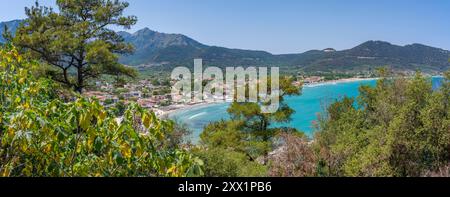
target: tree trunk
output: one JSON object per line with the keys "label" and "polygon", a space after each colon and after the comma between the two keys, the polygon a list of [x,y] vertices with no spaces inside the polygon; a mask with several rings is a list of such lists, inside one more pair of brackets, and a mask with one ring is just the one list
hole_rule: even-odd
{"label": "tree trunk", "polygon": [[82,67],[80,67],[82,66],[78,67],[77,72],[77,83],[75,89],[75,91],[81,94],[82,94],[83,88],[83,82],[84,84],[83,78]]}

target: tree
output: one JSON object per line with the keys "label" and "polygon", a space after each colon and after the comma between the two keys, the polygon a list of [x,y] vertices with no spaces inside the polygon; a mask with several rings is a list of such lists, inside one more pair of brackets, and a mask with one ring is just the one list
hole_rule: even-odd
{"label": "tree", "polygon": [[126,80],[130,78],[134,79],[138,75],[136,70],[132,68],[124,66],[125,65],[118,64],[118,66],[116,67],[112,67],[107,70],[104,71],[106,71],[105,74],[110,75],[114,78],[114,83],[113,81],[114,87],[122,87],[128,83],[128,80]]}
{"label": "tree", "polygon": [[245,154],[235,151],[229,149],[215,148],[211,148],[209,149],[202,149],[194,151],[194,155],[198,156],[204,163],[204,175],[207,177],[260,177],[267,176],[267,170],[266,166],[265,166],[253,161],[249,161]]}
{"label": "tree", "polygon": [[293,111],[283,101],[284,97],[290,95],[296,95],[300,94],[300,88],[292,85],[293,80],[290,78],[283,78],[280,82],[281,95],[280,96],[281,107],[273,114],[266,114],[262,113],[261,107],[269,104],[264,102],[258,103],[232,103],[228,111],[231,116],[231,120],[224,120],[212,123],[206,126],[201,135],[201,146],[193,152],[205,162],[205,175],[210,176],[228,177],[239,176],[266,176],[268,171],[268,154],[272,149],[272,141],[277,134],[289,129],[279,129],[270,127],[273,123],[280,122],[288,122]]}
{"label": "tree", "polygon": [[104,74],[117,76],[118,75],[134,76],[135,74],[133,70],[118,63],[118,54],[127,54],[133,52],[133,47],[129,44],[125,43],[122,37],[108,27],[115,26],[123,27],[128,29],[137,22],[136,16],[123,16],[123,11],[128,7],[128,3],[117,0],[57,0],[58,13],[51,8],[36,5],[26,9],[27,18],[18,29],[14,38],[9,38],[16,46],[28,52],[34,57],[47,63],[54,69],[48,72],[52,79],[61,83],[81,93],[86,86],[86,81]]}
{"label": "tree", "polygon": [[[271,129],[270,126],[275,123],[283,123],[291,121],[291,115],[296,112],[288,106],[284,101],[285,97],[290,96],[296,95],[300,95],[301,87],[297,87],[293,85],[293,78],[285,77],[280,80],[280,94],[279,98],[280,106],[278,110],[274,113],[263,113],[260,107],[270,104],[264,102],[256,103],[248,102],[240,103],[236,102],[232,103],[228,111],[230,115],[232,120],[237,121],[241,121],[246,124],[244,124],[243,132],[250,132],[255,138],[255,139],[263,142],[269,145],[271,138],[280,130],[276,129]],[[269,149],[267,148],[264,155],[267,160],[267,156]],[[266,83],[270,84],[270,80]]]}
{"label": "tree", "polygon": [[266,176],[267,172],[267,168],[256,161],[259,156],[264,152],[265,147],[262,143],[254,141],[251,136],[244,132],[242,130],[243,123],[239,121],[219,121],[208,125],[201,134],[201,146],[194,151],[194,154],[204,161],[204,172],[206,176],[217,177],[238,177],[261,176]]}
{"label": "tree", "polygon": [[226,149],[241,153],[247,156],[247,160],[255,161],[262,155],[269,150],[266,149],[268,148],[267,143],[255,138],[251,133],[245,132],[244,123],[241,121],[225,121],[223,120],[218,122],[212,123],[206,126],[200,137],[201,137],[201,144],[208,148],[215,148]]}

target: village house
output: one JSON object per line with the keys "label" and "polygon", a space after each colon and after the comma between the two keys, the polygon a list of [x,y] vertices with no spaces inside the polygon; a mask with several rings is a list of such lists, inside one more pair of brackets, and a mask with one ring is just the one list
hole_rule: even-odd
{"label": "village house", "polygon": [[306,84],[312,84],[322,82],[324,79],[324,77],[316,76],[310,76],[312,77],[307,77],[303,79],[303,83]]}
{"label": "village house", "polygon": [[128,99],[133,98],[141,98],[142,94],[140,91],[130,91],[132,92],[128,92],[123,94],[124,98]]}
{"label": "village house", "polygon": [[152,98],[148,99],[140,99],[136,102],[142,107],[145,108],[152,108],[158,104],[158,101]]}
{"label": "village house", "polygon": [[119,102],[119,98],[106,92],[96,91],[91,91],[89,92],[85,92],[83,95],[89,98],[95,98],[99,100],[102,104],[104,104],[106,100],[110,100],[112,103],[116,103]]}

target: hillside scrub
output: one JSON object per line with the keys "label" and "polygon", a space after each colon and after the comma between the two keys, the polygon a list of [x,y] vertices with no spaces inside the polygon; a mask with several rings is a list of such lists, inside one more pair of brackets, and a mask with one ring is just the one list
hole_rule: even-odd
{"label": "hillside scrub", "polygon": [[78,96],[70,102],[63,101],[58,94],[59,85],[46,78],[36,78],[29,73],[33,68],[38,67],[40,63],[25,61],[14,47],[7,46],[0,50],[0,154],[0,176],[28,176],[46,177],[103,176],[197,176],[202,174],[201,161],[193,156],[188,152],[169,142],[167,137],[173,130],[173,122],[160,120],[152,113],[141,108],[136,104],[129,105],[125,111],[121,121],[110,111],[101,106],[98,101]]}
{"label": "hillside scrub", "polygon": [[442,86],[437,90],[433,90],[431,80],[418,73],[412,78],[395,78],[385,77],[378,81],[376,87],[364,86],[360,87],[360,95],[357,99],[345,98],[330,105],[327,111],[327,115],[321,118],[320,124],[315,139],[314,147],[319,158],[319,164],[318,175],[325,176],[394,176],[398,177],[411,176],[424,176],[428,174],[438,174],[450,161],[450,72],[446,72]]}

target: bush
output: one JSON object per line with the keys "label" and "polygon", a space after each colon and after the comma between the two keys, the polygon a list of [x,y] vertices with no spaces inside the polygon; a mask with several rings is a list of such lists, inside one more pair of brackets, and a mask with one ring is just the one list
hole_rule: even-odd
{"label": "bush", "polygon": [[206,177],[262,177],[267,175],[267,170],[265,166],[253,161],[249,161],[249,158],[243,153],[225,149],[219,148],[214,148],[207,150],[200,150],[195,154],[205,162],[204,172]]}
{"label": "bush", "polygon": [[202,174],[201,161],[182,149],[172,145],[168,146],[165,138],[173,129],[173,122],[159,120],[155,115],[141,108],[136,104],[129,105],[121,120],[102,107],[98,101],[79,97],[72,102],[65,102],[59,99],[56,84],[47,79],[37,79],[32,76],[29,71],[37,63],[25,62],[12,46],[5,49],[0,49],[0,137],[1,141],[0,154],[0,176],[197,176]]}
{"label": "bush", "polygon": [[358,105],[354,105],[354,100],[346,98],[333,104],[329,107],[327,116],[322,119],[315,141],[316,150],[320,158],[319,164],[319,174],[329,176],[420,176],[427,172],[441,171],[442,167],[448,165],[450,158],[450,73],[446,74],[441,88],[433,91],[431,81],[418,73],[414,78],[384,78],[379,80],[376,87],[364,86],[360,88],[360,95],[358,99]]}

